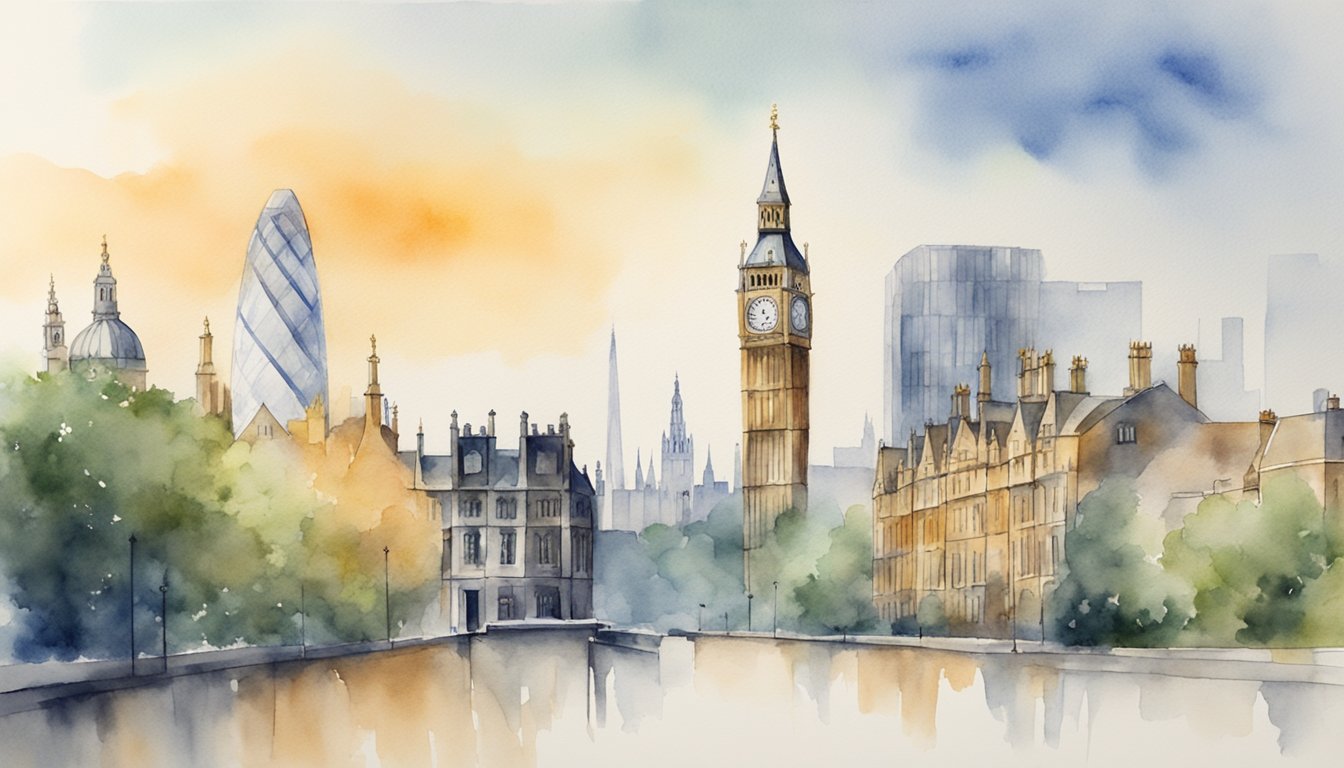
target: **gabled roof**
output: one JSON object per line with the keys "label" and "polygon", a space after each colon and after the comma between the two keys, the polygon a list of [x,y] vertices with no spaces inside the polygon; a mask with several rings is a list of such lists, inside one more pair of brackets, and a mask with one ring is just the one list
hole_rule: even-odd
{"label": "gabled roof", "polygon": [[[1127,397],[1109,399],[1103,404],[1095,408],[1080,420],[1075,431],[1079,434],[1089,431],[1118,408],[1158,398],[1178,401],[1182,404],[1186,403],[1162,381],[1152,386]],[[1196,423],[1209,423],[1209,418],[1197,409],[1185,404],[1194,414]]]}
{"label": "gabled roof", "polygon": [[1278,420],[1265,447],[1264,454],[1261,460],[1261,469],[1298,463],[1344,458],[1344,411],[1336,410],[1283,417]]}
{"label": "gabled roof", "polygon": [[1125,401],[1124,397],[1112,397],[1090,396],[1078,403],[1064,422],[1059,428],[1059,434],[1080,434],[1086,430]]}
{"label": "gabled roof", "polygon": [[591,494],[595,494],[596,492],[585,472],[580,471],[578,467],[571,462],[570,467],[570,490],[573,492],[581,492]]}
{"label": "gabled roof", "polygon": [[1028,440],[1035,441],[1046,406],[1046,402],[1022,402],[1019,411],[1021,416],[1024,429]]}

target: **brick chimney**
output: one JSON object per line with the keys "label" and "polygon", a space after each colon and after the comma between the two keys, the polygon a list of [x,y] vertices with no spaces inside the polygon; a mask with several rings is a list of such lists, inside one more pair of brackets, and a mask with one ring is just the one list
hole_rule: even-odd
{"label": "brick chimney", "polygon": [[1198,409],[1197,394],[1197,378],[1196,373],[1197,365],[1196,348],[1192,345],[1187,344],[1178,346],[1179,357],[1178,362],[1178,390],[1180,397],[1193,407]]}
{"label": "brick chimney", "polygon": [[1071,392],[1079,394],[1088,394],[1088,390],[1086,384],[1086,371],[1088,363],[1086,358],[1079,356],[1073,356],[1071,366],[1069,370],[1069,387]]}
{"label": "brick chimney", "polygon": [[1129,396],[1151,387],[1151,369],[1152,349],[1151,342],[1131,341],[1129,356],[1129,385],[1122,394]]}
{"label": "brick chimney", "polygon": [[969,385],[963,383],[955,386],[951,398],[951,418],[954,419],[964,418],[968,420],[971,418],[970,403],[970,389]]}

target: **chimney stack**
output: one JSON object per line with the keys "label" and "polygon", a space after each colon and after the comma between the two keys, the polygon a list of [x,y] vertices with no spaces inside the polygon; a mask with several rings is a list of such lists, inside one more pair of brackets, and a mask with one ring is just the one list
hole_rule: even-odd
{"label": "chimney stack", "polygon": [[1338,394],[1332,394],[1326,399],[1326,410],[1331,411],[1340,410],[1340,398]]}
{"label": "chimney stack", "polygon": [[992,384],[991,367],[987,355],[987,350],[982,355],[978,370],[979,376],[979,389],[977,395],[977,402],[981,404],[992,400]]}
{"label": "chimney stack", "polygon": [[1039,365],[1040,385],[1037,394],[1048,397],[1054,390],[1054,386],[1055,364],[1052,350],[1047,350],[1040,356]]}
{"label": "chimney stack", "polygon": [[1261,410],[1259,413],[1259,424],[1260,446],[1262,453],[1266,446],[1270,436],[1277,422],[1277,416],[1273,410]]}
{"label": "chimney stack", "polygon": [[1032,349],[1024,348],[1019,350],[1018,399],[1028,398],[1034,394],[1032,390],[1033,386],[1032,375],[1034,367],[1033,360],[1035,353]]}
{"label": "chimney stack", "polygon": [[1196,373],[1197,365],[1196,348],[1192,345],[1187,344],[1178,346],[1179,357],[1178,362],[1178,390],[1180,397],[1194,408],[1198,408],[1197,395],[1197,378]]}
{"label": "chimney stack", "polygon": [[970,404],[970,389],[969,385],[963,383],[955,386],[951,398],[951,417],[953,420],[961,418],[971,419]]}
{"label": "chimney stack", "polygon": [[1151,342],[1131,341],[1129,356],[1129,385],[1122,394],[1129,396],[1151,387],[1151,365],[1152,351]]}
{"label": "chimney stack", "polygon": [[1088,363],[1087,359],[1081,356],[1074,355],[1072,359],[1072,363],[1069,371],[1070,391],[1079,394],[1088,394],[1086,382],[1086,371]]}

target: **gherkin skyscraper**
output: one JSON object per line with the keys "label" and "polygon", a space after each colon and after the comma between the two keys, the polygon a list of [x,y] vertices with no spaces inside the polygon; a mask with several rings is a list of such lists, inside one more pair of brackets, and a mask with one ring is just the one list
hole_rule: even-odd
{"label": "gherkin skyscraper", "polygon": [[[240,288],[233,339],[232,374],[232,426],[237,438],[255,421],[285,426],[288,421],[303,418],[307,407],[319,397],[329,414],[327,356],[321,297],[313,250],[304,215],[293,190],[283,189],[273,192],[260,215],[250,239]],[[274,420],[266,419],[263,410]]]}

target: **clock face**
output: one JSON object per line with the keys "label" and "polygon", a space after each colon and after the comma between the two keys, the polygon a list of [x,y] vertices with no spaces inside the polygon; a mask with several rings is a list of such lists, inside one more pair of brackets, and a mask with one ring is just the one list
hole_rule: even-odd
{"label": "clock face", "polygon": [[752,331],[760,333],[769,331],[776,327],[779,316],[778,306],[772,297],[762,296],[752,300],[748,306],[746,314],[747,325]]}
{"label": "clock face", "polygon": [[809,326],[809,307],[806,299],[802,297],[796,297],[792,299],[790,315],[791,325],[794,331],[798,333],[807,333]]}

